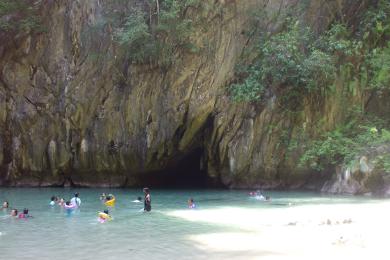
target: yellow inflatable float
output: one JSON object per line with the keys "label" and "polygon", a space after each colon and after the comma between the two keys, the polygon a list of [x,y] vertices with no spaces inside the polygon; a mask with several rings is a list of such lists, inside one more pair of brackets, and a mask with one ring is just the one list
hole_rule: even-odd
{"label": "yellow inflatable float", "polygon": [[106,206],[111,207],[115,206],[115,204],[116,200],[114,196],[111,197],[113,198],[109,200],[104,203]]}
{"label": "yellow inflatable float", "polygon": [[108,213],[104,212],[98,212],[99,222],[104,223],[104,222],[112,220],[111,216]]}

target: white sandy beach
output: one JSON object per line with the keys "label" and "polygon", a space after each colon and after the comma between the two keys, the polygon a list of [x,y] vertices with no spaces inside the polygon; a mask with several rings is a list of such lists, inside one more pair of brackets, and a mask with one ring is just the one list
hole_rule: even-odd
{"label": "white sandy beach", "polygon": [[333,258],[358,259],[388,259],[388,238],[390,230],[390,201],[380,201],[373,204],[348,204],[304,206],[294,206],[278,209],[262,209],[224,208],[204,210],[183,210],[170,212],[169,215],[184,219],[194,223],[201,222],[216,225],[226,226],[236,231],[192,235],[188,238],[201,250],[218,253],[231,253],[232,258],[241,259],[329,259]]}

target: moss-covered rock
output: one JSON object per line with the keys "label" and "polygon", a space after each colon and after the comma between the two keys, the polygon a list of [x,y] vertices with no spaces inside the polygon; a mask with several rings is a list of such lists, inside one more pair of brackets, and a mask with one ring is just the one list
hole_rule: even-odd
{"label": "moss-covered rock", "polygon": [[[198,169],[206,172],[212,182],[235,188],[259,187],[276,188],[289,188],[310,187],[313,175],[306,169],[298,167],[298,153],[288,155],[289,142],[303,130],[307,135],[329,129],[346,114],[347,108],[365,103],[366,97],[361,93],[345,98],[343,84],[338,82],[333,93],[318,100],[308,96],[299,101],[302,108],[299,112],[286,113],[284,100],[280,91],[271,89],[265,95],[265,101],[258,103],[234,103],[225,88],[233,80],[235,67],[242,57],[243,50],[251,44],[252,38],[248,31],[251,10],[262,10],[268,13],[263,22],[273,30],[277,30],[286,13],[306,1],[283,0],[208,1],[210,8],[202,11],[203,24],[195,28],[192,38],[201,49],[197,52],[177,50],[175,64],[167,68],[132,63],[123,56],[125,51],[115,42],[113,24],[107,23],[100,28],[109,1],[88,0],[84,1],[42,1],[41,13],[45,32],[28,34],[22,33],[13,36],[13,41],[6,41],[10,36],[0,35],[0,185],[25,185],[134,186],[144,176],[175,167],[184,158],[198,148],[202,151]],[[349,1],[336,1],[314,0],[300,10],[297,16],[306,21],[316,31],[322,31],[337,15],[352,12],[356,7]],[[322,118],[324,123],[319,130],[314,122]],[[136,4],[141,1],[128,1],[128,5]]]}

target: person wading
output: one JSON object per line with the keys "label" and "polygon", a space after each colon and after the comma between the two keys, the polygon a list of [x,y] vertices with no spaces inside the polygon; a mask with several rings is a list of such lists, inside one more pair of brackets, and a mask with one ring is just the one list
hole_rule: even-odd
{"label": "person wading", "polygon": [[151,210],[151,197],[149,188],[145,188],[143,189],[144,195],[144,212],[147,211],[145,212],[150,212]]}

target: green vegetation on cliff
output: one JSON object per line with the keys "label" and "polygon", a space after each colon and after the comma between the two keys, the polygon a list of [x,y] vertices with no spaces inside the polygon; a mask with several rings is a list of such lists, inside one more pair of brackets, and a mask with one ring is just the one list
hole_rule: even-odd
{"label": "green vegetation on cliff", "polygon": [[333,57],[316,46],[318,43],[314,40],[314,36],[310,29],[302,26],[298,21],[289,21],[284,29],[280,32],[258,41],[258,52],[257,57],[252,64],[239,68],[238,73],[238,81],[231,86],[231,93],[235,101],[255,101],[260,99],[262,93],[267,87],[286,88],[289,92],[289,96],[293,92],[302,94],[306,93],[317,92],[330,86],[334,80],[336,70]]}
{"label": "green vegetation on cliff", "polygon": [[390,45],[387,44],[390,32],[390,2],[382,0],[368,9],[365,13],[361,14],[361,21],[356,30],[353,25],[334,22],[329,29],[319,35],[315,35],[311,29],[298,20],[290,18],[285,19],[286,21],[277,32],[267,34],[263,32],[256,38],[255,48],[252,48],[250,56],[255,57],[251,63],[239,66],[236,75],[236,82],[230,86],[230,92],[233,99],[237,101],[255,101],[260,100],[263,91],[268,88],[286,88],[285,96],[298,93],[301,97],[307,94],[322,94],[332,86],[336,77],[340,77],[340,71],[349,70],[349,77],[359,77],[367,81],[363,83],[365,88],[382,89],[389,85]]}
{"label": "green vegetation on cliff", "polygon": [[[278,93],[282,101],[285,112],[290,112],[286,108],[293,107],[295,111],[303,111],[305,101],[313,104],[319,111],[322,109],[320,100],[327,98],[336,98],[340,100],[354,98],[360,94],[363,104],[358,110],[336,122],[333,126],[324,126],[324,120],[319,113],[317,119],[307,129],[317,129],[309,133],[304,129],[300,129],[300,136],[287,136],[281,142],[288,146],[288,153],[301,154],[299,166],[305,166],[320,171],[342,163],[348,164],[371,147],[377,146],[390,141],[389,121],[385,118],[377,118],[367,113],[365,105],[369,100],[371,96],[380,95],[390,90],[390,1],[381,0],[369,6],[366,10],[356,14],[356,19],[352,21],[335,19],[324,32],[316,33],[306,25],[303,19],[288,15],[284,23],[276,30],[265,33],[261,30],[251,29],[256,32],[260,31],[254,41],[254,46],[244,58],[243,64],[237,66],[236,79],[234,83],[230,85],[229,90],[232,100],[240,102],[259,102],[266,101],[262,98],[266,92]],[[390,165],[390,160],[384,157],[379,158],[383,165]],[[264,17],[264,13],[260,12],[254,17]],[[336,88],[343,89],[339,94],[335,94]],[[297,113],[297,121],[302,120]],[[347,107],[344,112],[348,114]]]}
{"label": "green vegetation on cliff", "polygon": [[[340,73],[339,77],[343,77],[351,92],[364,91],[369,96],[382,93],[390,90],[390,46],[388,42],[390,38],[390,3],[386,1],[379,1],[378,5],[370,8],[367,12],[363,14],[358,29],[338,24],[334,25],[325,35],[331,42],[330,49],[338,59],[340,66]],[[323,134],[320,138],[309,143],[301,159],[301,164],[307,164],[315,169],[320,170],[327,166],[343,163],[348,164],[369,149],[390,141],[389,124],[388,118],[374,120],[374,116],[368,114],[363,110],[353,116],[349,117],[334,130]],[[390,162],[389,157],[383,156],[378,159],[386,171]]]}
{"label": "green vegetation on cliff", "polygon": [[[351,163],[360,155],[371,148],[382,144],[390,142],[390,131],[384,128],[377,128],[374,126],[367,126],[369,125],[351,123],[343,126],[341,126],[332,131],[324,133],[320,139],[312,141],[304,148],[305,152],[300,160],[300,165],[305,165],[305,164],[318,171],[323,170],[327,167],[333,165],[337,165],[342,163],[347,165]],[[390,161],[384,160],[387,158],[382,158],[387,166]]]}
{"label": "green vegetation on cliff", "polygon": [[143,2],[147,8],[140,8],[132,9],[129,15],[125,18],[125,22],[116,31],[115,35],[117,40],[126,50],[127,56],[132,62],[141,63],[150,62],[165,66],[172,64],[176,58],[176,52],[181,49],[194,52],[198,49],[191,40],[191,35],[193,31],[195,20],[190,18],[189,14],[192,9],[199,10],[205,4],[198,0],[149,0]]}
{"label": "green vegetation on cliff", "polygon": [[9,32],[28,32],[32,30],[42,30],[40,19],[38,14],[40,1],[22,0],[0,0],[0,31]]}

